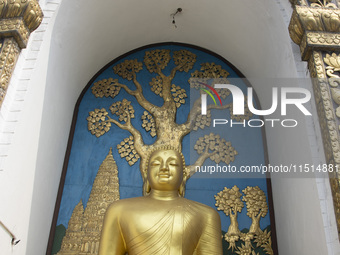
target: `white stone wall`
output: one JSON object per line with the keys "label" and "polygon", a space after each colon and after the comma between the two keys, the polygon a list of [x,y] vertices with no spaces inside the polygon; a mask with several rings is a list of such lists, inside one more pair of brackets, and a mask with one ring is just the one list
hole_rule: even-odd
{"label": "white stone wall", "polygon": [[[320,206],[323,220],[323,224],[328,251],[328,254],[340,254],[340,247],[337,227],[334,213],[333,200],[329,180],[322,175],[316,178],[316,180],[318,195],[320,202]],[[325,159],[320,128],[316,111],[315,100],[313,94],[309,108],[313,113],[313,118],[306,118],[307,122],[307,130],[312,156],[312,163],[316,166],[325,163]],[[301,78],[309,78],[310,74],[308,69],[307,62],[301,62],[301,55],[299,46],[291,42],[297,72],[297,76]],[[276,0],[282,14],[283,19],[288,28],[291,15],[293,10],[289,1],[284,1]],[[306,89],[313,91],[311,82],[303,84]]]}
{"label": "white stone wall", "polygon": [[[21,241],[18,245],[11,247],[9,238],[0,228],[0,254],[25,254],[30,255],[45,254],[52,216],[75,103],[85,85],[97,71],[111,60],[132,49],[152,43],[172,41],[194,44],[216,52],[232,63],[248,77],[308,77],[306,65],[300,60],[298,47],[290,41],[287,29],[291,11],[289,2],[268,0],[256,2],[249,0],[227,3],[222,0],[193,0],[182,2],[173,0],[117,1],[108,0],[98,1],[87,0],[51,1],[40,0],[45,16],[42,24],[31,36],[28,47],[21,53],[3,106],[0,112],[0,218]],[[274,178],[272,181],[279,250],[281,255],[301,255],[340,254],[328,181],[323,179],[294,179]],[[299,128],[293,136],[283,130],[267,130],[267,137],[270,162],[274,164],[303,160],[317,164],[324,161],[317,119],[305,119],[306,123]],[[263,107],[269,103],[270,88],[265,88],[259,84],[253,84]],[[176,17],[177,29],[172,27],[170,14],[179,7],[184,8],[180,16]],[[301,155],[296,155],[288,150],[292,147],[300,148]],[[312,110],[315,117],[315,106],[311,105]]]}
{"label": "white stone wall", "polygon": [[[44,15],[43,21],[36,31],[31,34],[27,48],[21,51],[19,58],[8,89],[7,94],[0,111],[0,219],[13,233],[20,242],[16,245],[12,247],[10,236],[0,228],[0,254],[16,254],[20,255],[27,254],[34,254],[28,252],[28,242],[29,238],[28,234],[30,223],[31,207],[34,183],[40,181],[35,178],[35,169],[39,137],[40,123],[42,108],[42,104],[44,97],[44,90],[46,73],[38,73],[44,69],[47,70],[48,48],[50,34],[47,30],[52,30],[53,20],[60,2],[61,1],[50,0],[40,2]],[[36,232],[32,238],[36,239],[40,247],[39,252],[35,254],[43,254],[46,249],[46,238],[47,232],[43,233]],[[44,40],[45,42],[45,52],[40,52]],[[32,229],[36,228],[33,224]]]}

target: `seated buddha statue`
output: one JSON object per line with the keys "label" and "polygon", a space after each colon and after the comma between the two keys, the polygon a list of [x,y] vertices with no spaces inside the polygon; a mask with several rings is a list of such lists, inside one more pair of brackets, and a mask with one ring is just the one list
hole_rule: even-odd
{"label": "seated buddha statue", "polygon": [[174,149],[165,148],[153,151],[150,155],[147,162],[147,180],[145,180],[150,187],[150,191],[148,195],[140,197],[119,200],[110,205],[105,215],[99,250],[99,255],[121,255],[125,254],[134,255],[218,255],[222,254],[221,224],[219,215],[214,209],[200,203],[183,198],[180,193],[183,177],[184,158],[182,154]]}

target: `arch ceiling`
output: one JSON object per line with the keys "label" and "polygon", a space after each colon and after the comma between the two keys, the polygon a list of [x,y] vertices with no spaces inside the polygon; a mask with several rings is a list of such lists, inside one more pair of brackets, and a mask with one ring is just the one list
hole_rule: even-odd
{"label": "arch ceiling", "polygon": [[[191,44],[206,48],[219,54],[232,63],[248,77],[291,77],[295,75],[290,41],[287,26],[284,22],[277,3],[269,0],[256,2],[250,0],[238,1],[212,0],[213,1],[199,0],[177,1],[159,0],[161,1],[149,0],[140,1],[134,0],[125,1],[121,0],[116,1],[108,0],[99,1],[83,0],[63,1],[58,12],[52,36],[52,48],[53,56],[78,65],[79,85],[80,90],[95,72],[111,60],[130,50],[153,43],[173,41]],[[177,29],[172,24],[171,13],[175,12],[179,6],[184,10],[176,16]]]}

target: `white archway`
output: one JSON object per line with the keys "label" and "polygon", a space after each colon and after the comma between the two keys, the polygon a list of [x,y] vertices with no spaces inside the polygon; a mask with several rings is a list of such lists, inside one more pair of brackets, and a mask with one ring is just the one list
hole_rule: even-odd
{"label": "white archway", "polygon": [[[179,1],[155,0],[105,1],[76,0],[62,2],[56,16],[52,18],[43,40],[38,60],[31,83],[32,88],[29,92],[22,120],[19,124],[13,150],[6,163],[10,169],[27,169],[28,180],[26,184],[28,192],[25,198],[25,211],[29,213],[26,254],[41,254],[45,253],[50,226],[75,103],[84,86],[99,69],[111,60],[128,51],[147,44],[169,41],[173,41],[197,45],[217,53],[229,61],[248,77],[297,77],[294,59],[287,27],[275,2],[269,0],[258,2],[248,0],[229,3],[222,0],[207,1],[201,0]],[[273,179],[273,190],[279,250],[281,254],[327,254],[327,247],[320,207],[316,183],[314,179],[281,179]],[[270,162],[274,164],[298,162],[313,162],[306,125],[302,123],[301,127],[292,132],[276,129],[267,129],[267,138]],[[271,89],[253,83],[263,107],[271,103]],[[176,17],[177,29],[172,26],[170,14],[179,7],[184,11]],[[292,147],[299,148],[302,154],[297,155],[288,150]],[[22,155],[21,161],[17,162],[16,154]],[[27,129],[31,130],[27,138]]]}

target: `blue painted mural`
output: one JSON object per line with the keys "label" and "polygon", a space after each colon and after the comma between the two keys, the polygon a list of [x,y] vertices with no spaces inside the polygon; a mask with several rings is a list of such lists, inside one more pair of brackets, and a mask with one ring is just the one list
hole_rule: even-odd
{"label": "blue painted mural", "polygon": [[[81,199],[85,208],[86,206],[97,171],[111,148],[113,156],[118,166],[120,199],[142,196],[143,181],[139,167],[140,159],[134,165],[129,165],[128,161],[120,156],[117,146],[126,138],[132,135],[127,131],[121,129],[112,123],[110,130],[98,137],[92,134],[88,128],[88,121],[89,113],[95,109],[106,109],[111,118],[118,120],[118,117],[110,113],[109,108],[113,103],[127,99],[133,107],[135,117],[131,119],[132,125],[142,133],[144,144],[153,144],[156,140],[156,136],[152,137],[142,126],[144,109],[135,99],[122,88],[115,97],[95,97],[92,89],[95,84],[106,79],[118,79],[119,83],[124,84],[131,89],[136,89],[133,81],[125,79],[115,73],[113,68],[127,60],[137,60],[141,64],[141,70],[136,74],[136,78],[143,88],[144,97],[158,107],[163,105],[163,98],[155,93],[149,83],[158,75],[149,71],[144,62],[145,52],[160,49],[170,50],[170,60],[163,70],[164,75],[169,75],[176,65],[173,56],[175,51],[186,50],[196,55],[196,60],[188,72],[178,71],[171,83],[184,89],[187,96],[177,110],[176,123],[186,123],[194,99],[200,98],[200,91],[190,87],[190,78],[199,77],[193,73],[203,72],[205,63],[213,63],[229,74],[227,79],[246,93],[248,84],[230,64],[215,55],[197,48],[185,45],[171,44],[164,45],[152,46],[135,51],[111,63],[99,72],[85,90],[79,106],[63,192],[57,223],[57,227],[61,225],[67,228],[72,212]],[[242,166],[265,165],[265,147],[263,140],[261,128],[252,128],[248,126],[236,125],[232,127],[228,125],[216,125],[193,131],[184,137],[182,144],[182,150],[187,165],[192,164],[199,156],[198,151],[194,149],[196,143],[199,138],[214,132],[227,142],[237,153],[228,164],[238,169]],[[234,178],[240,176],[236,176],[230,173],[196,173],[187,181],[185,197],[217,209],[215,196],[226,187],[230,189],[236,185],[240,192],[248,187],[259,187],[264,193],[268,204],[267,179],[263,176],[245,176],[248,178]],[[252,219],[247,213],[246,202],[244,207],[238,215],[239,230],[249,229],[252,223]],[[230,109],[212,110],[210,119],[232,119]],[[230,225],[230,219],[223,211],[219,211],[222,223],[222,231],[227,232]],[[263,230],[271,225],[268,211],[260,221],[260,228]],[[209,158],[204,162],[204,166],[217,166],[216,160]],[[226,99],[222,99],[222,104],[230,104],[233,100],[229,95]],[[227,254],[238,254],[233,250],[229,249]],[[217,164],[223,166],[228,166],[222,161]],[[258,117],[252,115],[247,118],[253,119]],[[213,103],[209,98],[208,103]],[[204,81],[209,83],[208,78]]]}

